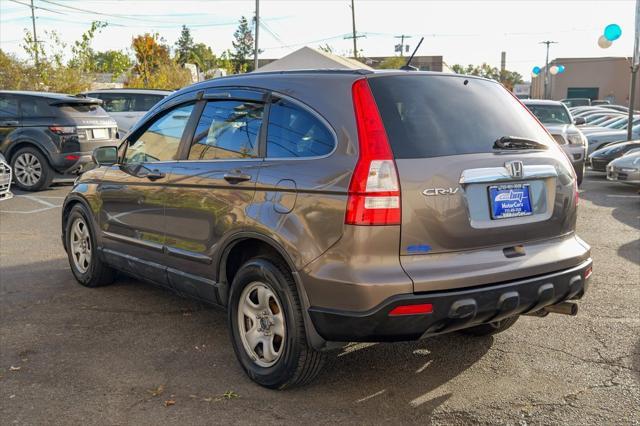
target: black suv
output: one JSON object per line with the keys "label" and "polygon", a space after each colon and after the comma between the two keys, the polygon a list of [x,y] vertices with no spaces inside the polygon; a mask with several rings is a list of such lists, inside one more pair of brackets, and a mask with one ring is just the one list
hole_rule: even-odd
{"label": "black suv", "polygon": [[0,152],[6,157],[12,168],[16,185],[21,189],[29,191],[43,190],[50,185],[55,173],[68,174],[81,171],[84,165],[91,164],[91,153],[96,147],[116,144],[117,124],[102,108],[100,100],[54,93],[17,91],[0,91]]}

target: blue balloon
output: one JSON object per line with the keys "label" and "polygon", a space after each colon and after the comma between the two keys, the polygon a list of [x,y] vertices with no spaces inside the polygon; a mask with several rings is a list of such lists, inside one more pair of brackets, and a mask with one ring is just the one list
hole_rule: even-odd
{"label": "blue balloon", "polygon": [[563,65],[557,65],[558,74],[559,73],[563,73],[565,70],[565,66]]}
{"label": "blue balloon", "polygon": [[604,34],[604,36],[607,40],[612,41],[614,41],[621,37],[622,32],[621,27],[617,24],[610,24],[605,27]]}
{"label": "blue balloon", "polygon": [[533,74],[537,75],[541,72],[541,68],[538,66],[534,66],[532,70]]}

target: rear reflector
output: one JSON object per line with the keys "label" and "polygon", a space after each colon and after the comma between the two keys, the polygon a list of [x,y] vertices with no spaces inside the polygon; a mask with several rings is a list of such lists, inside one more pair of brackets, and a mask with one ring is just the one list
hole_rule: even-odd
{"label": "rear reflector", "polygon": [[584,273],[584,278],[585,280],[589,278],[592,274],[592,268],[591,266],[587,268]]}
{"label": "rear reflector", "polygon": [[425,314],[429,314],[433,312],[432,304],[415,304],[413,305],[401,305],[396,307],[390,311],[388,315],[391,316],[414,315]]}
{"label": "rear reflector", "polygon": [[64,158],[67,160],[73,161],[77,161],[80,157],[79,155],[66,155]]}
{"label": "rear reflector", "polygon": [[54,133],[61,135],[66,134],[72,134],[76,133],[76,128],[71,126],[49,126],[49,130]]}
{"label": "rear reflector", "polygon": [[400,187],[396,167],[385,130],[376,104],[366,79],[361,79],[354,83],[352,89],[355,116],[358,130],[359,155],[350,184],[345,223],[353,225],[398,225],[401,221],[401,210]]}

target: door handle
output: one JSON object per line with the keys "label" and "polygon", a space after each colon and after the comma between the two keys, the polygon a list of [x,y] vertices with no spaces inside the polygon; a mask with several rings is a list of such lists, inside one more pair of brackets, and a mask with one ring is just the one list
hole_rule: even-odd
{"label": "door handle", "polygon": [[227,181],[232,184],[236,184],[242,182],[251,180],[251,176],[249,175],[238,172],[233,172],[235,173],[228,173],[223,176],[223,178]]}
{"label": "door handle", "polygon": [[165,173],[162,172],[156,169],[152,170],[150,170],[138,176],[143,177],[153,181],[166,177]]}
{"label": "door handle", "polygon": [[6,121],[4,121],[0,122],[0,125],[5,126],[18,126],[18,121],[10,120]]}

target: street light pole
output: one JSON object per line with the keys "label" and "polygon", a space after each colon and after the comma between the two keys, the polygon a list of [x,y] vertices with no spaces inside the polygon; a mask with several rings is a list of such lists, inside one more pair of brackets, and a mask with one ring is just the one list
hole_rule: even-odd
{"label": "street light pole", "polygon": [[549,82],[549,48],[551,44],[556,44],[559,42],[551,41],[542,41],[544,42],[540,42],[540,44],[545,44],[546,46],[546,57],[545,64],[544,87],[544,99],[548,99],[549,97],[548,93],[547,93]]}
{"label": "street light pole", "polygon": [[633,136],[633,131],[632,127],[634,113],[635,99],[637,73],[638,71],[640,59],[640,0],[636,0],[635,17],[634,51],[631,66],[631,78],[630,85],[629,106],[627,128],[627,140],[632,140]]}
{"label": "street light pole", "polygon": [[354,58],[357,58],[357,36],[355,20],[355,11],[354,0],[351,0],[352,20],[353,42],[353,46]]}

